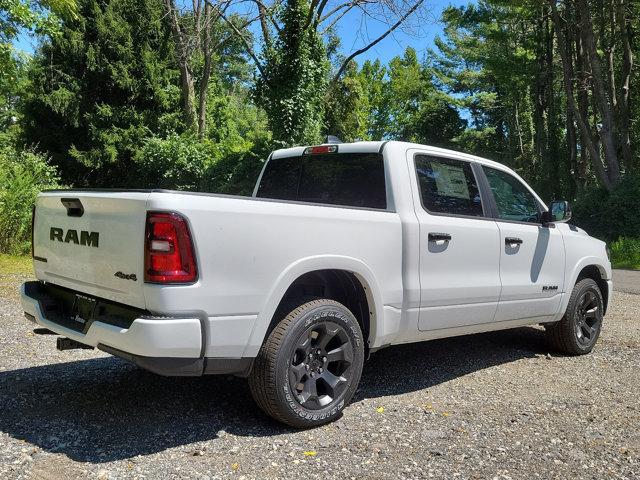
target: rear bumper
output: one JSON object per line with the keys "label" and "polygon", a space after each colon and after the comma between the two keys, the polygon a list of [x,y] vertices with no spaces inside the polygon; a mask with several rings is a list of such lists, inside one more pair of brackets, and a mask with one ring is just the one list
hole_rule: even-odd
{"label": "rear bumper", "polygon": [[42,292],[43,286],[41,282],[26,282],[21,287],[21,303],[26,316],[30,320],[58,334],[130,361],[145,369],[167,376],[194,376],[211,373],[247,374],[251,366],[251,359],[216,359],[204,357],[203,334],[202,322],[200,318],[153,317],[141,315],[126,323],[129,327],[117,326],[118,321],[110,322],[94,320],[83,331],[61,324],[54,314],[46,314],[47,297]]}

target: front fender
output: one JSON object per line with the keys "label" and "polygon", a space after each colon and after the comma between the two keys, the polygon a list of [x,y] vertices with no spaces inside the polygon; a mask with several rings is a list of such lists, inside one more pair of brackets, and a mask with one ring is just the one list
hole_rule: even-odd
{"label": "front fender", "polygon": [[577,281],[579,274],[585,267],[594,266],[598,268],[603,279],[607,281],[611,280],[612,274],[611,265],[601,257],[595,256],[585,256],[575,263],[572,269],[567,272],[567,277],[565,283],[565,290],[557,319],[559,320],[564,314],[567,308],[573,288]]}
{"label": "front fender", "polygon": [[251,335],[243,355],[245,357],[255,357],[258,353],[266,335],[269,326],[278,306],[290,286],[302,275],[319,270],[342,270],[354,273],[364,287],[370,307],[370,331],[369,338],[370,344],[376,337],[378,324],[383,311],[383,302],[380,288],[372,271],[365,263],[358,259],[352,257],[329,255],[320,255],[301,259],[291,264],[281,272],[267,297],[266,303],[260,310]]}

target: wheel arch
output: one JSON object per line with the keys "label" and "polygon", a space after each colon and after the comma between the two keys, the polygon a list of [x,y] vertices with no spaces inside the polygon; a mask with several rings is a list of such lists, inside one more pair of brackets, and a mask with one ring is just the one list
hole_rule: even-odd
{"label": "wheel arch", "polygon": [[606,273],[603,267],[594,264],[583,267],[577,276],[574,284],[585,278],[592,278],[597,284],[603,297],[604,309],[604,313],[606,313],[608,307],[609,297],[608,285],[606,279]]}
{"label": "wheel arch", "polygon": [[586,257],[576,264],[570,276],[566,285],[564,299],[561,311],[563,315],[568,305],[571,291],[578,281],[584,278],[591,278],[597,283],[603,296],[604,308],[605,314],[607,310],[609,302],[609,290],[608,281],[610,277],[609,271],[603,263],[598,257]]}
{"label": "wheel arch", "polygon": [[[372,344],[377,334],[383,310],[381,291],[370,268],[362,261],[351,257],[335,256],[317,256],[299,260],[291,265],[280,274],[267,298],[265,306],[260,311],[248,344],[243,356],[248,357],[256,356],[261,346],[271,330],[279,322],[278,317],[293,299],[308,296],[326,296],[346,305],[359,321],[367,345]],[[315,286],[316,292],[312,291]]]}

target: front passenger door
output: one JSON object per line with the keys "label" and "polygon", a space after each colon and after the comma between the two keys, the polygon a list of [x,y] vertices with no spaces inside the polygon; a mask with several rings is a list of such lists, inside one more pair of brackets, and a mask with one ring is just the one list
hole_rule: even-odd
{"label": "front passenger door", "polygon": [[502,289],[495,321],[530,319],[541,322],[552,319],[558,310],[561,302],[561,294],[564,290],[565,255],[562,235],[554,225],[544,226],[539,221],[542,205],[531,191],[522,181],[506,171],[485,166],[481,166],[493,195],[495,214],[501,237],[500,272]]}

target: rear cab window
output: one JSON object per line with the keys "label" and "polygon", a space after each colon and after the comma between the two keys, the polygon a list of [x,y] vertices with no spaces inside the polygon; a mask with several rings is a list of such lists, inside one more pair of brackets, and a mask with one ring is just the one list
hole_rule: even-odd
{"label": "rear cab window", "polygon": [[256,193],[256,197],[283,200],[352,207],[387,210],[386,185],[383,156],[379,153],[341,153],[312,154],[271,159],[266,166]]}
{"label": "rear cab window", "polygon": [[417,154],[415,158],[415,165],[422,205],[430,213],[440,215],[475,217],[483,217],[485,214],[479,186],[470,163],[453,159],[422,154]]}

